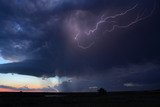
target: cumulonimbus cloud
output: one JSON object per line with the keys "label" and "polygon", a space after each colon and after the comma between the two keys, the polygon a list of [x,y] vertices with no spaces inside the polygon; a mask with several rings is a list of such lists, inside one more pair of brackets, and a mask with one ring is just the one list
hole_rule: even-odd
{"label": "cumulonimbus cloud", "polygon": [[[15,63],[11,63],[0,65],[0,73],[17,73],[27,75],[32,75],[40,77],[44,75],[51,76],[59,75],[60,76],[82,76],[87,75],[87,71],[94,75],[98,73],[98,74],[102,74],[112,72],[114,71],[109,69],[119,66],[123,66],[127,68],[130,63],[137,64],[146,60],[146,62],[152,62],[152,60],[158,60],[160,52],[157,50],[160,50],[159,39],[159,16],[156,15],[157,9],[151,17],[126,29],[121,30],[117,30],[112,33],[103,34],[97,31],[95,45],[88,49],[84,50],[79,48],[75,39],[68,30],[68,28],[75,30],[76,28],[76,24],[81,24],[81,29],[94,28],[98,20],[97,19],[101,17],[103,12],[105,12],[106,16],[115,13],[120,13],[133,6],[138,3],[139,5],[138,10],[143,10],[145,15],[152,10],[153,5],[153,1],[146,0],[144,1],[134,0],[136,1],[130,0],[131,1],[126,0],[122,1],[116,0],[113,3],[113,0],[29,0],[0,0],[0,5],[0,56],[7,60],[11,60]],[[118,18],[118,22],[126,22],[128,19],[128,17],[135,17],[136,14],[133,11],[132,14],[127,14],[127,16],[124,16],[122,21]],[[70,19],[77,22],[73,24],[68,24]],[[82,43],[86,43],[85,35],[81,36],[84,37]],[[136,70],[141,72],[142,75],[144,73],[140,70]],[[130,80],[126,83],[135,81]],[[88,43],[92,42],[92,40],[86,42]],[[103,30],[105,26],[101,26]],[[89,87],[93,87],[88,85],[87,85]]]}

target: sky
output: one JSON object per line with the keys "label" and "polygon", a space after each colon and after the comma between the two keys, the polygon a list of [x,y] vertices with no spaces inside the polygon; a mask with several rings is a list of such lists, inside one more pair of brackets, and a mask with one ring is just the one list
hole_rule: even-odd
{"label": "sky", "polygon": [[104,88],[108,91],[127,91],[150,90],[155,90],[160,89],[160,19],[160,15],[159,0],[0,0],[0,92],[6,92],[10,91],[17,92],[21,91],[28,92],[86,92],[95,91],[100,88]]}

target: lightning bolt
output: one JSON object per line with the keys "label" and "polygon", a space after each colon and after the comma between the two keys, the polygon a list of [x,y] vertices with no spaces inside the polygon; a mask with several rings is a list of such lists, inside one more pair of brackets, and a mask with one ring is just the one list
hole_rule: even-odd
{"label": "lightning bolt", "polygon": [[[94,41],[90,44],[87,46],[82,46],[80,43],[79,39],[78,38],[80,34],[80,32],[76,34],[75,39],[77,42],[79,48],[83,49],[87,49],[91,47],[95,44],[95,41]],[[86,33],[85,34],[89,36],[91,34]],[[95,37],[95,36],[94,35],[94,37]]]}
{"label": "lightning bolt", "polygon": [[[119,22],[115,21],[114,20],[114,19],[119,17],[122,16],[126,15],[137,8],[138,6],[138,4],[135,5],[129,9],[128,9],[125,11],[121,13],[113,15],[114,16],[106,16],[106,18],[104,13],[100,18],[100,20],[96,23],[95,27],[87,32],[85,32],[83,33],[87,36],[94,36],[95,39],[94,32],[95,34],[97,30],[98,31],[101,25],[104,24],[113,24],[111,28],[112,29],[105,29],[104,33],[108,32],[112,32],[115,31],[116,27],[117,29],[126,28],[127,28],[137,23],[150,17],[154,12],[156,8],[156,2],[155,0],[154,6],[150,13],[146,16],[144,16],[145,11],[144,9],[143,13],[139,14],[137,14],[136,18],[131,22],[128,24],[124,25],[120,25],[116,24]],[[76,39],[79,48],[83,49],[87,49],[91,47],[95,44],[95,41],[94,41],[87,46],[85,46],[81,45],[79,38],[79,37],[81,33],[80,30],[75,36],[75,41]],[[112,20],[114,21],[109,21]]]}

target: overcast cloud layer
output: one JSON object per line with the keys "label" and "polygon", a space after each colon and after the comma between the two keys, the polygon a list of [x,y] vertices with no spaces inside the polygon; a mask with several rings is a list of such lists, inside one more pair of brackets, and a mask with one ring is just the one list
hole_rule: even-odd
{"label": "overcast cloud layer", "polygon": [[[160,22],[159,1],[155,2],[152,0],[122,0],[124,1],[116,0],[0,0],[0,56],[4,59],[9,60],[14,63],[2,64],[0,66],[0,73],[15,73],[40,77],[44,76],[52,77],[56,75],[61,76],[65,76],[73,78],[72,80],[63,83],[57,87],[59,90],[68,91],[83,91],[97,87],[103,87],[109,90],[132,90],[155,89],[160,88],[160,31]],[[152,12],[153,8],[155,8],[153,14],[149,17],[124,29],[115,29],[114,32],[109,32],[101,33],[106,27],[109,28],[113,25],[102,25],[99,31],[94,34],[95,38],[83,36],[79,37],[80,43],[74,40],[73,34],[77,24],[79,25],[81,30],[85,30],[93,28],[96,24],[96,23],[104,13],[109,16],[123,12],[127,9],[136,5],[138,4],[136,10],[114,20],[121,24],[126,24],[134,19],[137,14],[142,14],[146,16]],[[78,46],[79,44],[84,46],[92,44],[93,41],[94,43],[90,48],[84,49]],[[68,23],[72,20],[73,24]]]}

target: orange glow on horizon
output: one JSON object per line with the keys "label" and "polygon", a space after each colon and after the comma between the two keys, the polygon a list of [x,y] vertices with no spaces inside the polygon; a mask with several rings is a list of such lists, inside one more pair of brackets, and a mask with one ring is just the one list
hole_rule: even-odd
{"label": "orange glow on horizon", "polygon": [[[0,88],[0,92],[19,92],[22,90],[16,90],[4,88]],[[22,91],[23,92],[45,92],[41,90],[36,89],[38,90],[34,89],[36,90],[30,90]]]}
{"label": "orange glow on horizon", "polygon": [[0,92],[19,92],[16,90],[4,88],[0,88]]}
{"label": "orange glow on horizon", "polygon": [[[5,88],[0,88],[0,92],[22,92],[20,91],[25,92],[47,92],[40,89],[36,89],[24,90],[17,90]],[[55,92],[54,90],[53,92]],[[50,90],[50,92],[51,92],[51,91]]]}

